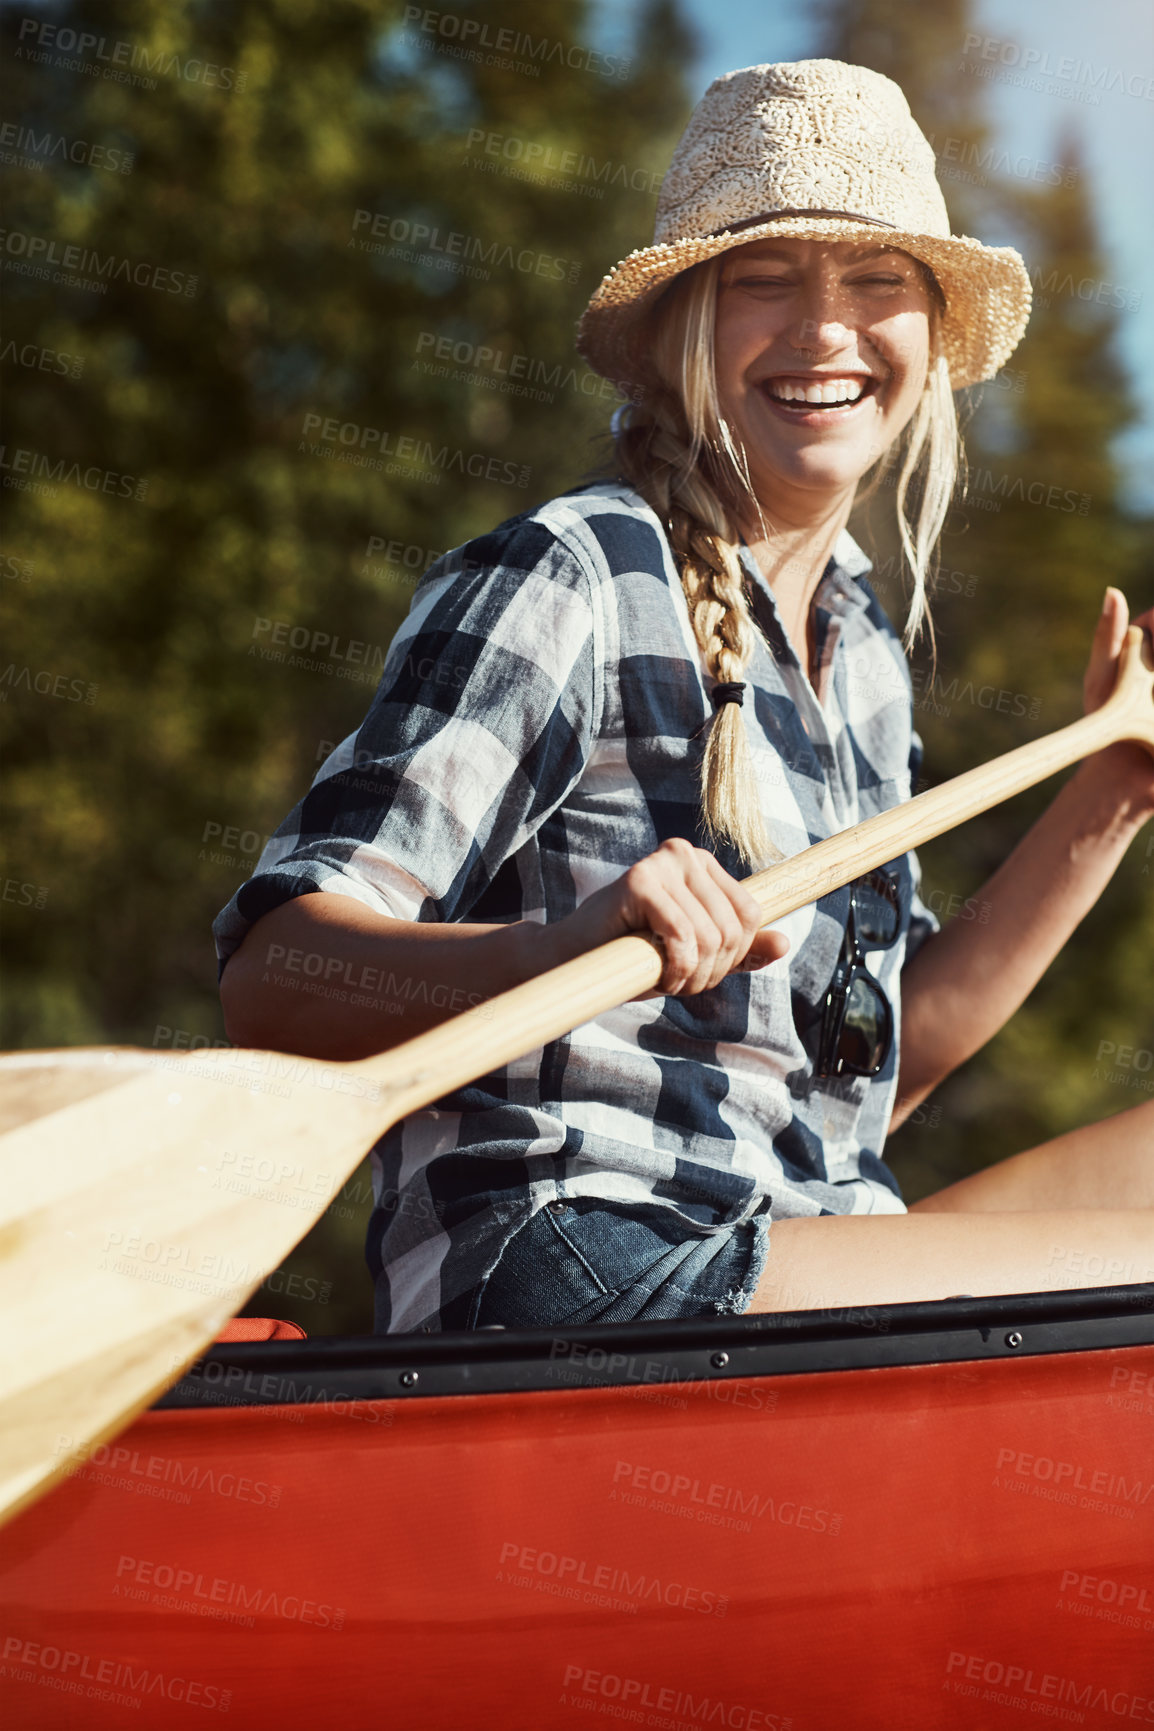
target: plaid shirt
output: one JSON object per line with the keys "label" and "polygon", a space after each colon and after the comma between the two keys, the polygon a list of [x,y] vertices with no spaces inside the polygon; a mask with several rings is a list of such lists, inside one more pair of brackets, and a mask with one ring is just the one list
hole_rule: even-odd
{"label": "plaid shirt", "polygon": [[[554,499],[439,559],[419,585],[362,727],[335,749],[214,926],[222,966],[255,920],[293,896],[324,890],[352,896],[383,915],[411,921],[557,921],[672,835],[701,844],[697,773],[710,690],[667,538],[655,513],[625,484],[601,483]],[[814,1078],[822,1005],[844,941],[848,888],[776,922],[792,941],[789,956],[760,972],[732,975],[706,994],[628,1003],[442,1100],[385,1133],[373,1152],[375,1200],[368,1243],[380,1331],[470,1326],[473,1295],[511,1235],[549,1200],[587,1195],[661,1204],[707,1230],[748,1218],[904,1211],[897,1183],[880,1157],[896,1090],[897,1042],[878,1078]],[[864,577],[870,563],[843,533],[814,599],[820,669],[816,692],[794,654],[752,555],[742,549],[760,628],[743,709],[771,836],[786,856],[910,797],[920,758],[908,671],[899,639]],[[918,897],[916,857],[894,861],[904,912],[898,942],[868,959],[900,1022],[899,976],[904,959],[937,925]],[[719,849],[721,864],[741,876],[737,860]]]}

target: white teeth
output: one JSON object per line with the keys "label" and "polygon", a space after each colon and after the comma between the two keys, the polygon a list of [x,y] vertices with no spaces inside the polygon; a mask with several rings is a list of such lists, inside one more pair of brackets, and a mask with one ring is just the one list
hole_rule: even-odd
{"label": "white teeth", "polygon": [[771,394],[779,400],[790,402],[795,401],[813,404],[834,404],[855,402],[863,395],[864,382],[860,377],[803,383],[784,379],[770,380],[769,385]]}

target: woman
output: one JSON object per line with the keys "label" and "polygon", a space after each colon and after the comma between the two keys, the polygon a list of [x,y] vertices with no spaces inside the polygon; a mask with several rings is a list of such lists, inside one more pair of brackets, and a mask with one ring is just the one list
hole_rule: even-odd
{"label": "woman", "polygon": [[[890,475],[913,588],[907,642],[923,620],[926,571],[952,489],[958,447],[951,390],[994,374],[1016,346],[1029,312],[1029,282],[1018,254],[951,236],[929,149],[896,85],[864,68],[814,61],[742,70],[715,82],[692,118],[662,188],[656,244],[623,261],[592,297],[578,346],[632,398],[615,419],[617,474],[531,511],[439,561],[419,588],[363,727],[334,753],[216,925],[228,1032],[238,1042],[349,1060],[375,1051],[631,929],[657,933],[667,956],[660,988],[414,1116],[379,1143],[369,1247],[379,1330],[567,1324],[894,1301],[1086,1285],[1105,1264],[1129,1280],[1154,1279],[1154,1102],[1016,1156],[906,1210],[881,1154],[887,1133],[1012,1015],[1103,887],[1154,804],[1154,765],[1139,747],[1115,747],[1080,768],[982,893],[989,920],[937,928],[918,896],[913,855],[760,933],[758,910],[738,876],[909,797],[920,757],[903,647],[864,578],[869,564],[844,529],[862,477]],[[1105,701],[1128,618],[1124,597],[1108,590],[1085,677],[1088,707]]]}

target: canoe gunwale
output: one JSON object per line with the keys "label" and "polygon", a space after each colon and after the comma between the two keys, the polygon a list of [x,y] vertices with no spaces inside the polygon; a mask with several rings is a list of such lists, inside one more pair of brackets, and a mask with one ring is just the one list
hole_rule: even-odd
{"label": "canoe gunwale", "polygon": [[155,1404],[154,1410],[333,1403],[522,1392],[598,1389],[1030,1357],[1154,1344],[1154,1285],[1144,1284],[841,1310],[594,1326],[573,1329],[461,1332],[228,1344],[215,1347]]}

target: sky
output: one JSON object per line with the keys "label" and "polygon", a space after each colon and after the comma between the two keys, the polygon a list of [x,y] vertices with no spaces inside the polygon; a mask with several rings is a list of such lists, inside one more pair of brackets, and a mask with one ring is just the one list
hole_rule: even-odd
{"label": "sky", "polygon": [[[1102,246],[1109,264],[1103,276],[1131,305],[1120,313],[1119,346],[1127,368],[1135,379],[1154,379],[1154,204],[1150,189],[1154,173],[1154,4],[1149,0],[975,0],[973,30],[989,40],[966,57],[996,75],[982,80],[997,145],[1038,161],[1054,162],[1057,130],[1072,119],[1082,130],[1091,180],[1099,202]],[[804,0],[681,0],[699,36],[701,51],[694,79],[696,96],[719,74],[744,65],[809,57],[814,51],[818,25]],[[1154,392],[1139,395],[1141,418],[1118,443],[1117,454],[1125,469],[1127,501],[1136,508],[1154,512]],[[635,8],[635,0],[601,0],[600,33],[623,32]],[[1081,64],[1072,71],[1079,96],[1099,96],[1098,103],[1071,99],[1069,84],[1052,75],[1064,59]],[[1133,93],[1086,84],[1085,74],[1105,66],[1109,85],[1121,74]],[[1029,74],[1043,89],[1023,88],[1020,51],[1034,56]],[[999,245],[1008,237],[991,234],[978,237]]]}

